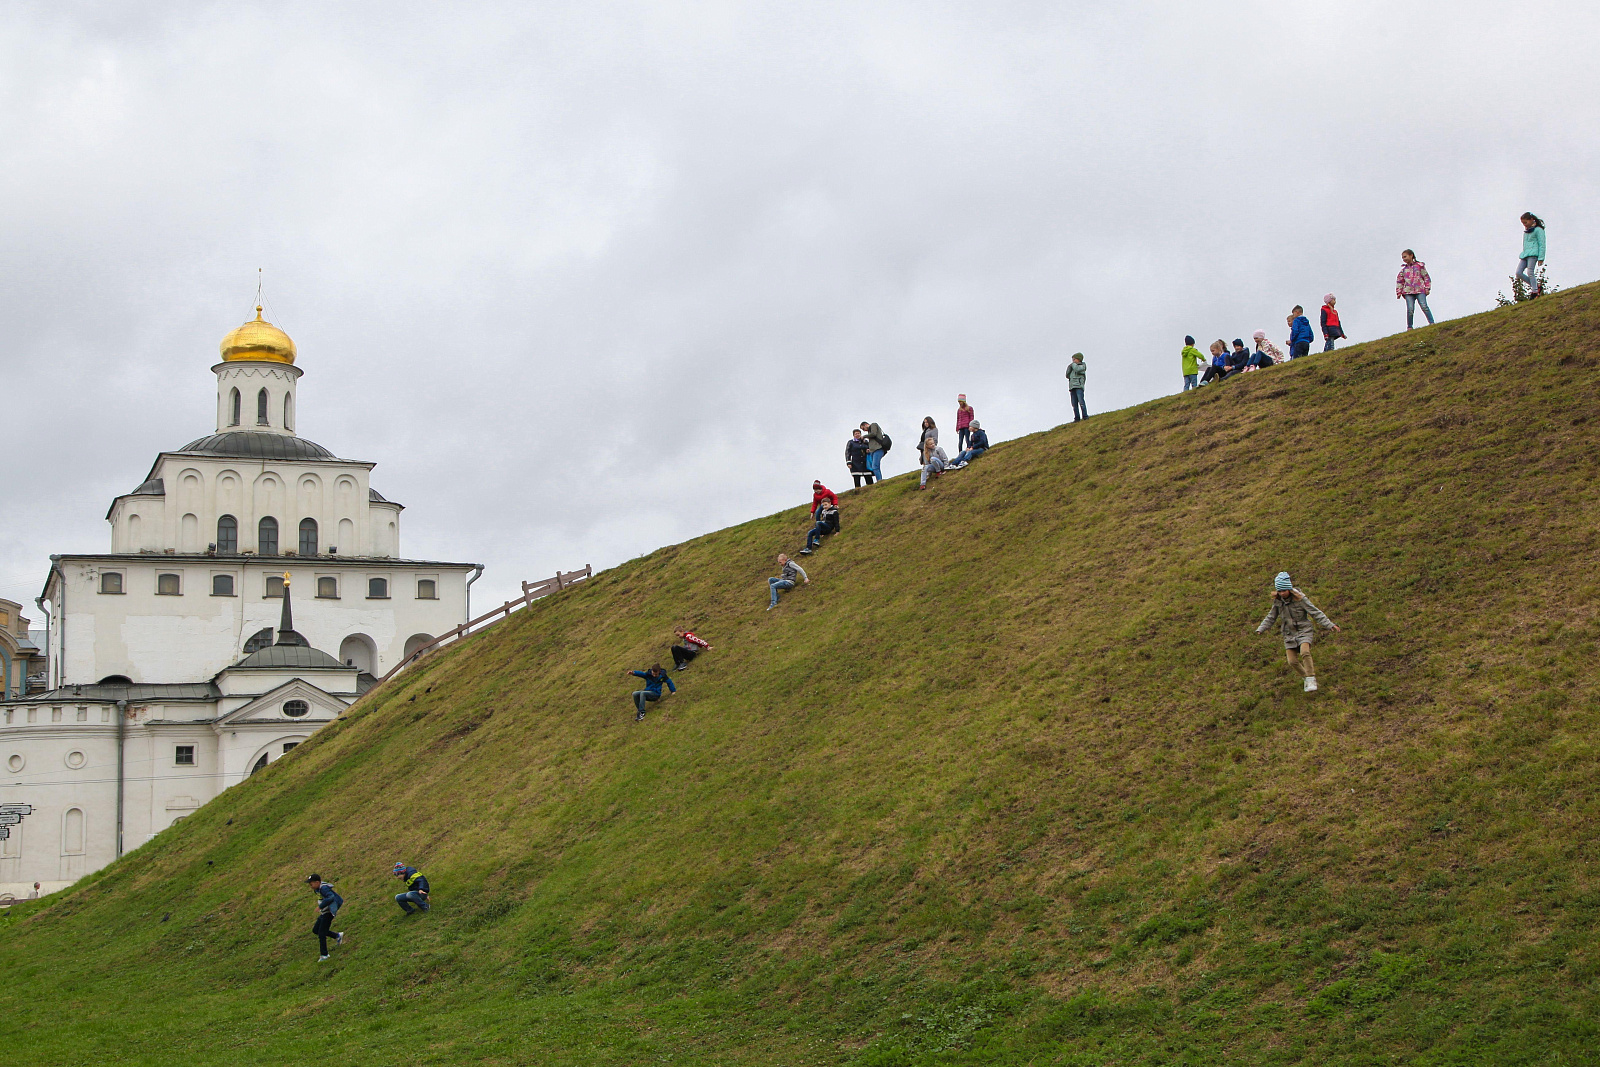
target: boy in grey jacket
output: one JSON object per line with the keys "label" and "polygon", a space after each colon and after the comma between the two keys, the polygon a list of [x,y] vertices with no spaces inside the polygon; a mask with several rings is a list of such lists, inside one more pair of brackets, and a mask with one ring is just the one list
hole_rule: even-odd
{"label": "boy in grey jacket", "polygon": [[1304,692],[1315,692],[1318,688],[1311,656],[1311,649],[1314,635],[1313,620],[1329,630],[1336,632],[1340,629],[1298,589],[1294,587],[1288,572],[1279,572],[1274,581],[1274,590],[1271,607],[1255,632],[1259,634],[1266,631],[1273,622],[1277,621],[1284,640],[1289,667],[1304,675]]}
{"label": "boy in grey jacket", "polygon": [[1066,372],[1073,410],[1073,422],[1088,418],[1084,395],[1086,372],[1083,353],[1074,353]]}

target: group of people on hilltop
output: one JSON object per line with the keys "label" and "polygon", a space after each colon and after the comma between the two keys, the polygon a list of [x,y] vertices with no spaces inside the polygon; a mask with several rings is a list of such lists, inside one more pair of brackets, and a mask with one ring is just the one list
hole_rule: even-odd
{"label": "group of people on hilltop", "polygon": [[[1180,355],[1184,391],[1277,365],[1309,354],[1314,337],[1311,325],[1301,305],[1295,305],[1285,319],[1289,328],[1288,355],[1269,339],[1264,329],[1253,332],[1254,349],[1247,348],[1242,338],[1235,338],[1230,349],[1228,342],[1220,338],[1209,344],[1209,358],[1200,352],[1192,335],[1185,336]],[[1337,297],[1331,293],[1325,295],[1321,313],[1321,327],[1325,343],[1323,351],[1333,351],[1336,341],[1346,336],[1336,307]]]}

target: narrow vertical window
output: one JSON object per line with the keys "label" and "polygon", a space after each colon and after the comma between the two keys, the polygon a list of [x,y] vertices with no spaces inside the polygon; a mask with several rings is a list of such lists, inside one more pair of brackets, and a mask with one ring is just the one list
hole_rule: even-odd
{"label": "narrow vertical window", "polygon": [[293,413],[292,396],[286,393],[283,399],[283,429],[288,430],[293,430]]}
{"label": "narrow vertical window", "polygon": [[259,391],[257,399],[257,424],[264,426],[269,425],[268,410],[268,406],[269,398],[267,390],[264,388]]}
{"label": "narrow vertical window", "polygon": [[230,412],[231,414],[230,425],[235,426],[240,425],[241,419],[241,396],[240,391],[236,388],[232,388],[230,396]]}
{"label": "narrow vertical window", "polygon": [[231,515],[223,515],[218,519],[216,541],[218,554],[236,554],[238,549],[238,524],[236,518]]}
{"label": "narrow vertical window", "polygon": [[258,524],[258,551],[261,556],[276,556],[278,552],[278,524],[276,519],[272,517],[263,517]]}
{"label": "narrow vertical window", "polygon": [[299,525],[299,554],[303,556],[316,556],[318,549],[318,526],[315,520],[311,518],[304,518]]}

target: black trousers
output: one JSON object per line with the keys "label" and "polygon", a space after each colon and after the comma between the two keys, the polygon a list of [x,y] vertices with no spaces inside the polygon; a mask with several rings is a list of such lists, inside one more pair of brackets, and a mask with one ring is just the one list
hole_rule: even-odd
{"label": "black trousers", "polygon": [[853,479],[855,488],[861,487],[865,478],[865,485],[870,485],[874,484],[874,475],[869,471],[859,473],[852,471],[851,475]]}
{"label": "black trousers", "polygon": [[675,645],[670,648],[675,666],[684,666],[699,654],[700,648],[684,645]]}
{"label": "black trousers", "polygon": [[337,934],[331,930],[334,917],[332,912],[320,912],[312,931],[319,939],[320,955],[329,955],[327,938],[331,936],[337,938]]}

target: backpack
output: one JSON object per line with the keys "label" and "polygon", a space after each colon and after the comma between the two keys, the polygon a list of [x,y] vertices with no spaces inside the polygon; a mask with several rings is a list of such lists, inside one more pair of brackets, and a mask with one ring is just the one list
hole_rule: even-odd
{"label": "backpack", "polygon": [[892,441],[888,433],[880,433],[879,438],[882,444],[882,450],[886,455],[892,446]]}

